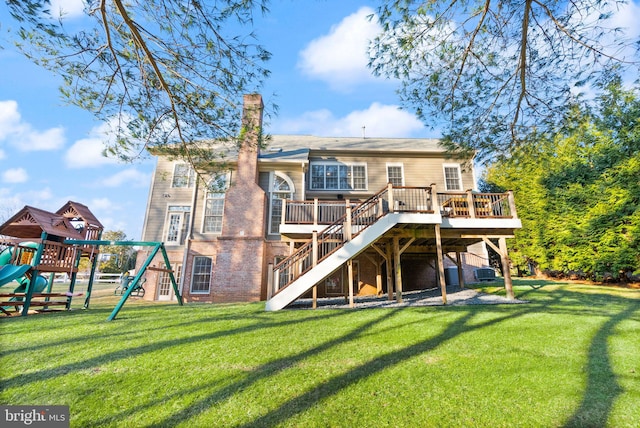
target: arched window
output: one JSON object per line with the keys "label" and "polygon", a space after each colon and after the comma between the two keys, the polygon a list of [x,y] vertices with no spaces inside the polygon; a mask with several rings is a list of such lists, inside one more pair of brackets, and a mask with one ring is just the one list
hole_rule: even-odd
{"label": "arched window", "polygon": [[282,173],[276,172],[273,177],[271,188],[270,203],[270,215],[269,234],[278,234],[283,212],[282,213],[283,201],[285,199],[291,199],[295,190],[292,182],[289,177]]}

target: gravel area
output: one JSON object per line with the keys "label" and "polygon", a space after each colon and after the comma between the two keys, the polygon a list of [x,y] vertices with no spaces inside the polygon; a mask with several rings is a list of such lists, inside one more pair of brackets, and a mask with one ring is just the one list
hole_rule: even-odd
{"label": "gravel area", "polygon": [[[384,308],[430,306],[443,306],[440,288],[431,288],[433,289],[403,292],[403,303],[398,303],[395,299],[390,301],[387,295],[379,296],[354,296],[355,308]],[[447,287],[447,304],[452,306],[457,305],[482,305],[505,304],[515,304],[528,303],[525,301],[516,299],[510,300],[501,296],[482,293],[472,289],[461,289],[457,287]],[[337,297],[333,298],[318,298],[318,309],[337,309],[350,308],[344,297]],[[289,306],[290,309],[310,309],[312,306],[312,299],[299,299]]]}

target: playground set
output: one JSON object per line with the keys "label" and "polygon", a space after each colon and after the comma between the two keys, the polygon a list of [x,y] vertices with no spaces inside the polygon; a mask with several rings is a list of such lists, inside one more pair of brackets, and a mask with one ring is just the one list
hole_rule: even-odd
{"label": "playground set", "polygon": [[[15,283],[19,284],[11,293],[0,293],[0,311],[6,315],[12,315],[11,309],[25,316],[36,307],[38,312],[45,311],[55,306],[64,306],[65,310],[70,310],[73,297],[82,295],[74,292],[78,267],[82,258],[89,258],[91,269],[83,307],[88,310],[96,270],[100,246],[107,245],[140,246],[153,246],[153,249],[137,274],[130,278],[120,300],[109,317],[109,321],[113,320],[132,293],[140,288],[145,270],[156,270],[168,273],[179,304],[183,304],[163,243],[159,242],[121,241],[100,240],[104,227],[86,206],[77,202],[69,201],[55,213],[28,206],[23,208],[0,227],[0,287]],[[68,290],[64,293],[52,293],[52,285],[56,273],[68,273],[70,280]],[[162,253],[166,268],[152,267],[150,264],[158,252]]]}

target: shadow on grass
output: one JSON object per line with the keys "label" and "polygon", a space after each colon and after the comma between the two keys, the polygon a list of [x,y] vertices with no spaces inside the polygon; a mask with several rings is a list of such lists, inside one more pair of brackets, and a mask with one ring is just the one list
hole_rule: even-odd
{"label": "shadow on grass", "polygon": [[478,311],[471,310],[463,311],[464,315],[452,322],[438,335],[429,339],[395,351],[385,354],[356,367],[345,373],[335,377],[311,390],[282,404],[276,409],[245,424],[239,426],[244,427],[255,427],[274,426],[316,405],[317,402],[327,399],[350,385],[426,352],[432,351],[446,342],[462,334],[493,325],[511,319],[519,317],[527,313],[529,309],[520,309],[510,314],[471,326],[469,323]]}
{"label": "shadow on grass", "polygon": [[[581,403],[566,423],[566,427],[606,425],[616,400],[623,391],[619,385],[609,357],[608,341],[621,321],[634,318],[640,309],[640,301],[607,295],[593,295],[562,288],[544,292],[525,305],[509,305],[491,308],[492,318],[487,320],[483,317],[487,313],[482,306],[419,309],[434,315],[446,310],[460,315],[444,326],[440,333],[415,343],[378,356],[311,388],[305,392],[289,399],[268,412],[242,425],[246,427],[275,426],[303,413],[322,401],[332,397],[351,385],[427,352],[431,352],[456,337],[529,314],[543,312],[551,316],[558,314],[574,314],[581,317],[598,317],[604,320],[589,344],[586,366],[587,380]],[[186,388],[167,394],[158,394],[153,400],[129,406],[118,413],[113,413],[84,425],[92,427],[126,423],[129,418],[169,402],[175,402],[190,394],[208,394],[186,407],[178,408],[173,414],[148,426],[174,426],[194,419],[240,391],[247,389],[263,380],[276,376],[314,356],[387,327],[381,325],[408,308],[381,309],[374,317],[354,326],[346,333],[293,354],[282,357],[261,365],[248,372]],[[81,361],[14,377],[1,384],[2,388],[14,387],[19,388],[27,383],[49,379],[148,352],[273,328],[295,328],[303,323],[333,319],[354,314],[353,310],[311,312],[303,318],[282,319],[279,313],[259,316],[251,310],[240,313],[231,313],[222,319],[206,316],[186,321],[176,321],[172,326],[198,325],[205,322],[248,321],[252,324],[197,335],[155,342],[151,344],[121,349]]]}
{"label": "shadow on grass", "polygon": [[322,319],[329,319],[347,315],[347,313],[338,311],[334,312],[328,312],[318,316],[309,317],[304,319],[277,320],[270,322],[259,321],[248,325],[221,331],[217,331],[198,335],[155,342],[150,344],[120,349],[81,361],[65,364],[47,369],[24,374],[19,374],[11,378],[3,379],[0,383],[0,388],[4,390],[15,387],[20,387],[33,382],[39,382],[74,372],[90,369],[103,364],[112,363],[118,360],[123,360],[133,356],[156,351],[166,348],[177,347],[188,344],[251,332],[265,329],[290,325],[297,325]]}
{"label": "shadow on grass", "polygon": [[640,310],[640,303],[630,305],[624,310],[607,320],[601,327],[594,336],[588,351],[587,372],[587,383],[581,404],[565,425],[565,427],[601,427],[606,426],[612,408],[618,396],[624,392],[618,382],[611,363],[608,346],[608,338],[613,335],[616,326],[621,322],[628,319],[636,312]]}
{"label": "shadow on grass", "polygon": [[[353,340],[370,330],[384,321],[389,319],[396,315],[400,309],[396,309],[385,313],[374,321],[368,321],[364,324],[355,326],[350,332],[298,353],[266,363],[251,371],[249,376],[225,386],[204,398],[177,412],[162,421],[148,425],[152,427],[160,427],[175,426],[182,422],[190,419],[207,410],[212,406],[227,399],[234,394],[247,388],[263,379],[274,376],[283,371],[294,366],[308,358],[312,357],[331,348],[342,344],[346,341]],[[105,420],[94,421],[86,427],[101,426],[107,422],[121,421],[145,408],[152,408],[173,399],[177,399],[182,396],[208,389],[215,386],[209,383],[191,389],[178,391],[168,396],[163,396],[152,402],[136,407]],[[338,311],[338,313],[349,314],[345,311]]]}
{"label": "shadow on grass", "polygon": [[[77,336],[61,339],[52,337],[44,343],[34,344],[27,343],[23,346],[14,347],[10,349],[0,349],[0,358],[16,352],[36,352],[50,348],[63,347],[90,340],[107,339],[112,338],[120,341],[135,337],[141,334],[141,326],[151,323],[149,312],[158,313],[163,320],[163,325],[153,327],[154,331],[174,329],[202,324],[222,323],[251,320],[252,324],[257,324],[261,321],[273,322],[273,317],[269,317],[261,304],[259,308],[239,313],[226,313],[218,311],[219,305],[212,307],[211,315],[205,316],[199,313],[198,318],[187,321],[182,321],[185,313],[189,313],[189,303],[185,306],[151,304],[134,308],[127,315],[121,316],[115,321],[109,323],[104,319],[112,312],[112,308],[102,308],[87,310],[68,311],[33,315],[25,318],[21,317],[9,318],[5,321],[5,331],[14,334],[21,334],[21,327],[30,332],[36,320],[32,317],[47,317],[46,321],[56,324],[52,328],[60,328],[60,323],[65,322],[65,328],[70,329],[82,326],[83,332],[88,326],[107,325],[116,329],[100,334],[92,332],[90,336]],[[173,312],[175,317],[166,322],[168,312]],[[134,319],[139,319],[139,323],[130,323]],[[42,328],[43,332],[47,331],[46,327]],[[15,324],[7,323],[14,320]],[[41,318],[37,321],[45,321]]]}
{"label": "shadow on grass", "polygon": [[[432,338],[393,352],[385,354],[366,362],[341,375],[335,377],[311,390],[284,403],[276,409],[243,426],[253,427],[274,426],[312,407],[319,401],[338,393],[349,385],[423,353],[430,351],[461,334],[519,317],[530,311],[522,305],[519,310],[473,326],[468,324],[478,312],[477,308],[467,308],[457,307],[452,310],[463,315],[445,327],[443,332]],[[382,323],[392,318],[404,310],[403,308],[380,310],[380,316],[355,327],[345,334],[293,355],[270,362],[255,369],[245,378],[219,389],[185,408],[158,422],[148,425],[155,427],[174,426],[194,418],[238,392],[246,389],[264,379],[275,376],[279,373],[329,349],[357,339],[369,333]],[[215,385],[207,384],[191,390],[183,390],[170,396],[163,396],[153,403],[148,403],[144,408],[149,408],[187,394],[208,389]],[[89,426],[99,426],[107,422],[121,421],[128,416],[141,410],[137,407],[107,420],[97,421]],[[348,314],[353,311],[343,311]]]}

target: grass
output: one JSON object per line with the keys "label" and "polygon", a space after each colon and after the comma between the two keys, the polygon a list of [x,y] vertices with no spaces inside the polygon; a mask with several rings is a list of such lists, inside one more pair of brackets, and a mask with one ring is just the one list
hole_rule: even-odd
{"label": "grass", "polygon": [[[604,427],[640,427],[640,290],[528,280],[515,280],[516,297],[530,301],[521,305],[465,306],[348,310],[287,310],[267,314],[263,303],[222,305],[128,302],[114,322],[105,321],[118,300],[109,290],[96,293],[90,309],[1,319],[0,379],[2,404],[70,405],[72,427],[257,427],[272,426],[295,427],[444,427]],[[483,286],[484,292],[503,293],[499,286]]]}

